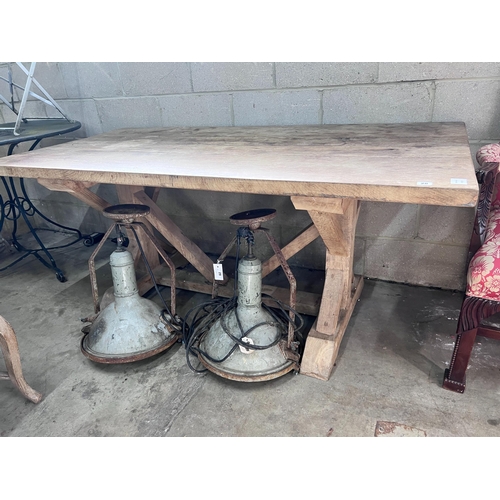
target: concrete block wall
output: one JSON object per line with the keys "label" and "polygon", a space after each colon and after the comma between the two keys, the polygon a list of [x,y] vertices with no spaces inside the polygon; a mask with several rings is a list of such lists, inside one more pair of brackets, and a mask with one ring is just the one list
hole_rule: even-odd
{"label": "concrete block wall", "polygon": [[[191,62],[158,63],[108,62],[38,63],[35,75],[71,118],[82,121],[82,128],[68,137],[44,141],[43,147],[124,127],[217,126],[371,123],[394,123],[440,121],[464,121],[467,127],[472,157],[481,145],[500,140],[500,63],[336,62],[233,62],[229,63]],[[355,270],[368,277],[452,289],[464,289],[465,261],[474,215],[474,208],[451,208],[419,205],[366,202],[362,207],[356,235]],[[278,216],[268,225],[283,246],[311,221],[306,213],[295,211],[289,200],[284,197],[230,194],[163,189],[158,203],[204,251],[220,254],[234,232],[227,219],[232,213],[257,207],[269,206],[278,209]],[[53,193],[30,181],[30,193],[45,212],[61,223],[78,226],[84,231],[103,230],[107,222],[97,213],[64,193]],[[323,268],[325,246],[318,240],[291,259],[292,264],[310,268]],[[54,112],[37,102],[30,101],[29,110],[42,116],[54,116]],[[113,202],[116,198],[113,186],[101,186],[94,188]],[[6,106],[0,106],[0,122],[13,121],[14,116]],[[0,84],[0,92],[5,96],[5,89]]]}

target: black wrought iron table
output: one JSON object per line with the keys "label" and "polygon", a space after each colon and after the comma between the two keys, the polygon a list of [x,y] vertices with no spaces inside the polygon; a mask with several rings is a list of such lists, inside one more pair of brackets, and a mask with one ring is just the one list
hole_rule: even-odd
{"label": "black wrought iron table", "polygon": [[[17,188],[15,178],[0,176],[6,192],[6,199],[4,200],[0,192],[0,232],[6,219],[13,222],[12,234],[12,243],[18,252],[22,252],[21,256],[0,270],[1,271],[13,266],[17,263],[30,255],[34,256],[45,266],[54,271],[58,280],[62,282],[66,281],[63,271],[58,267],[49,250],[67,247],[85,238],[79,230],[59,224],[46,216],[33,204],[28,195],[23,178],[17,178]],[[33,151],[43,139],[67,134],[80,128],[81,122],[63,119],[25,120],[20,127],[18,133],[14,134],[14,123],[1,124],[0,133],[0,146],[9,146],[7,156],[12,155],[16,146],[23,142],[33,142],[28,151]],[[60,246],[46,247],[37,233],[38,229],[34,227],[29,219],[36,214],[51,224],[63,230],[75,233],[75,240]],[[24,220],[27,226],[39,246],[38,248],[27,248],[17,239],[18,222],[21,216]]]}

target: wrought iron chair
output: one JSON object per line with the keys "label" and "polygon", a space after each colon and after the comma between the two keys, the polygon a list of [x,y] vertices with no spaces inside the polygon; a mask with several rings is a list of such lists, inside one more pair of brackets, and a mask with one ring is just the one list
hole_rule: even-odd
{"label": "wrought iron chair", "polygon": [[474,227],[469,249],[469,259],[466,291],[458,322],[456,341],[449,368],[445,372],[443,387],[456,392],[463,393],[466,385],[466,372],[477,335],[500,340],[500,329],[482,323],[489,317],[500,311],[500,175],[497,175],[500,167],[500,144],[490,144],[479,149],[476,156],[480,167],[477,172],[477,178],[480,185],[480,192]]}

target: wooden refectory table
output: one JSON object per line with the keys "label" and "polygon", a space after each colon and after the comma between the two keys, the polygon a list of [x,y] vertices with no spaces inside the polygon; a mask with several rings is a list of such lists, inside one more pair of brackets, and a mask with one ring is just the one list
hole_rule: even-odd
{"label": "wooden refectory table", "polygon": [[[173,188],[289,196],[295,208],[309,212],[312,223],[282,249],[287,260],[320,235],[326,247],[325,283],[322,295],[315,302],[306,294],[297,298],[297,310],[318,316],[308,335],[300,369],[301,373],[324,380],[330,377],[342,338],[363,285],[362,277],[353,275],[353,255],[355,231],[361,200],[449,206],[475,207],[478,190],[465,124],[454,123],[436,123],[250,127],[226,127],[123,129],[0,159],[0,176],[33,178],[51,190],[68,192],[99,211],[110,205],[88,188],[99,183],[116,184],[120,202],[146,204],[152,208],[148,220],[199,272],[204,279],[181,282],[177,286],[210,293],[213,276],[213,262],[203,251],[183,234],[181,230],[155,203],[160,188]],[[263,263],[263,276],[280,266],[275,257]],[[158,257],[153,251],[151,257],[158,264]]]}

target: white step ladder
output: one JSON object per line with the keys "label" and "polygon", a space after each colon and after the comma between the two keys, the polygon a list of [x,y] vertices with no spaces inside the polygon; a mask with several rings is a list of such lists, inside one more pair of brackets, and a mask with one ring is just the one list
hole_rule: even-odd
{"label": "white step ladder", "polygon": [[[10,101],[0,94],[0,100],[9,107],[9,109],[17,115],[16,121],[13,127],[0,126],[0,130],[12,130],[14,135],[19,135],[19,130],[22,122],[26,122],[29,119],[41,119],[39,118],[29,118],[24,115],[27,101],[29,96],[31,96],[58,110],[65,119],[69,121],[69,119],[61,108],[37,80],[34,75],[37,62],[31,62],[29,70],[20,61],[15,63],[27,76],[24,87],[13,81],[12,70],[12,63],[6,63],[7,69],[7,78],[0,75],[0,79],[8,83],[10,92]],[[19,88],[23,93],[18,110],[15,106],[14,90]],[[36,85],[41,92],[45,97],[40,96],[31,90],[32,84]],[[42,118],[46,120],[51,118]]]}

